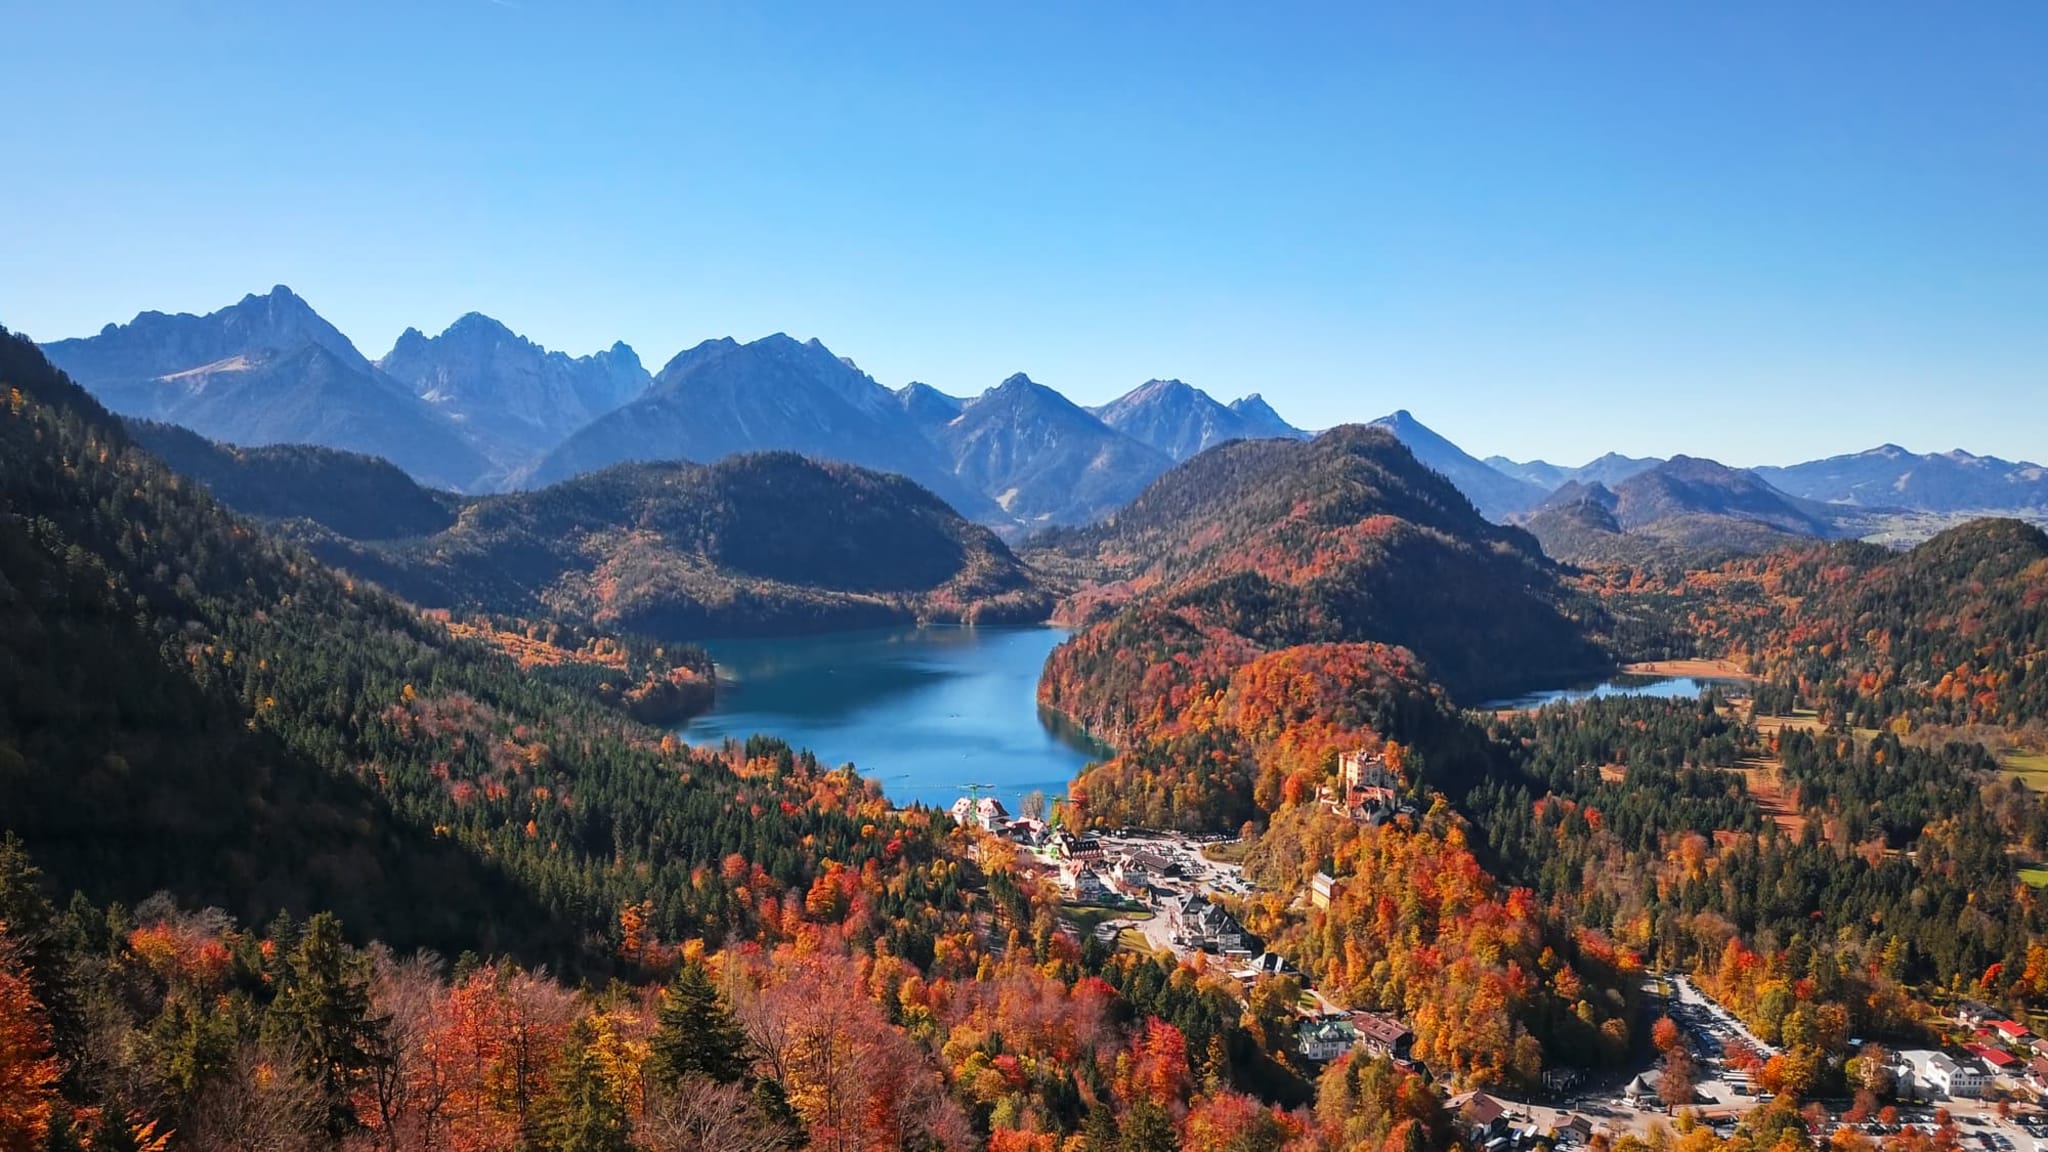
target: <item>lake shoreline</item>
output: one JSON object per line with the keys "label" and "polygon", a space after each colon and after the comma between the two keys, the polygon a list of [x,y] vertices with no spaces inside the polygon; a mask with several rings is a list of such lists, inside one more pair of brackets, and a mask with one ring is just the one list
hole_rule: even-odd
{"label": "lake shoreline", "polygon": [[1648,661],[1626,664],[1622,670],[1631,674],[1680,677],[1704,680],[1754,682],[1756,678],[1731,661],[1723,659],[1688,658],[1684,659]]}

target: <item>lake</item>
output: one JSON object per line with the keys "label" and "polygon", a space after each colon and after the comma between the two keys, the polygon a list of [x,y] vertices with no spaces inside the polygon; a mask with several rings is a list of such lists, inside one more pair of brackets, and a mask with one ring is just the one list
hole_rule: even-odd
{"label": "lake", "polygon": [[1482,708],[1491,711],[1536,709],[1548,704],[1577,701],[1597,697],[1619,695],[1635,695],[1668,698],[1696,698],[1712,686],[1730,687],[1736,681],[1705,678],[1634,673],[1620,673],[1601,681],[1565,688],[1542,690],[1511,698],[1486,702]]}
{"label": "lake", "polygon": [[891,800],[949,807],[968,783],[985,784],[1015,814],[1022,796],[1036,790],[1058,798],[1083,766],[1104,754],[1053,717],[1040,716],[1035,688],[1046,657],[1067,633],[1053,628],[903,628],[806,636],[714,641],[703,644],[718,665],[719,697],[713,710],[682,725],[678,734],[695,745],[765,733],[812,752],[828,766],[851,762],[863,775],[880,781]]}

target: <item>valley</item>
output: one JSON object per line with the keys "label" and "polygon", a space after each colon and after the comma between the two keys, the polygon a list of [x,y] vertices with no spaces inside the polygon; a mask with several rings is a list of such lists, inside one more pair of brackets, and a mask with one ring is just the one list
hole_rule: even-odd
{"label": "valley", "polygon": [[[306,445],[230,448],[170,424],[115,419],[17,339],[6,352],[1,746],[0,921],[30,925],[44,969],[78,985],[120,1048],[49,1033],[71,1058],[129,1070],[42,1096],[63,1123],[113,1139],[106,1105],[206,1134],[235,1094],[292,1093],[295,1107],[236,1124],[336,1147],[557,1147],[569,1099],[614,1100],[620,1130],[717,1120],[855,1146],[896,1130],[955,1149],[1129,1133],[1237,1132],[1253,1146],[1456,1148],[1496,1137],[1482,1099],[1561,1125],[1606,1109],[1646,1140],[1665,1139],[1642,1099],[1606,1106],[1555,1089],[1656,1073],[1700,1085],[1694,1058],[1642,1047],[1688,1005],[1662,999],[1651,968],[1684,973],[1765,1049],[1705,1060],[1777,1094],[1694,1130],[1732,1141],[1792,1116],[1789,1102],[1851,1092],[1849,1030],[1900,1046],[1943,1042],[1928,1022],[1965,977],[2022,1019],[2048,996],[2028,973],[2048,921],[2027,893],[2048,842],[2048,807],[2025,787],[2042,740],[2048,539],[2018,520],[1970,520],[1904,552],[1837,539],[1848,516],[1707,461],[1663,460],[1564,496],[1603,517],[1567,568],[1542,517],[1501,525],[1407,443],[1414,421],[1233,441],[1228,407],[1149,385],[1179,416],[1145,425],[1159,475],[1015,546],[905,475],[780,450],[727,453],[712,463],[620,463],[531,490],[469,496],[425,486],[378,457]],[[181,1049],[166,1020],[209,1020],[226,1051],[260,1053],[303,1022],[289,990],[323,964],[363,1007],[340,1019],[381,1047],[266,1079],[240,1063],[206,1063],[184,1089],[142,1073]],[[917,394],[919,410],[967,428],[993,459],[1019,460],[1016,413],[1065,403],[1022,378],[973,403]],[[448,1055],[475,1033],[513,1037],[534,1012],[532,1113]],[[828,1041],[923,1086],[850,1078],[811,1058]],[[602,1088],[607,1036],[626,1038],[635,1094]],[[729,1013],[732,1049],[670,1059]],[[43,983],[34,1020],[69,1010],[62,983]],[[398,961],[390,949],[425,946],[465,961]],[[831,376],[815,348],[770,349]],[[579,993],[550,972],[637,991]],[[1227,864],[1192,855],[1226,838]],[[416,1103],[445,1090],[457,1113]]]}

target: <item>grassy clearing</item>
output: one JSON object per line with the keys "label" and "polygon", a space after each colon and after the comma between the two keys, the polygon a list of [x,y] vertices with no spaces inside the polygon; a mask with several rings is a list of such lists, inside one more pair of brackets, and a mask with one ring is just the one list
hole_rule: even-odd
{"label": "grassy clearing", "polygon": [[2048,787],[2048,752],[2036,752],[2008,751],[2000,759],[2008,777],[2022,779],[2030,788],[2038,791]]}
{"label": "grassy clearing", "polygon": [[1243,839],[1223,842],[1215,842],[1202,845],[1198,852],[1205,858],[1216,863],[1242,864],[1247,850],[1247,844]]}
{"label": "grassy clearing", "polygon": [[1112,919],[1123,919],[1133,921],[1149,920],[1155,915],[1151,911],[1139,909],[1124,909],[1089,905],[1065,904],[1062,908],[1062,915],[1074,923],[1079,932],[1091,933],[1100,925]]}
{"label": "grassy clearing", "polygon": [[2029,865],[2021,867],[2018,871],[2018,877],[2021,882],[2033,888],[2040,889],[2048,886],[2048,868],[2041,865]]}

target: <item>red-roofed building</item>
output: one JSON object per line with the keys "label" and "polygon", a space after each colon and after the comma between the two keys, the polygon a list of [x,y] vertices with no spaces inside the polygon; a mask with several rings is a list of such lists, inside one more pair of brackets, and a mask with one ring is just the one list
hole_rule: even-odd
{"label": "red-roofed building", "polygon": [[2009,1020],[2000,1020],[1992,1023],[1991,1027],[2008,1042],[2019,1043],[2029,1042],[2035,1038],[2033,1033],[2023,1024]]}
{"label": "red-roofed building", "polygon": [[1966,1045],[1966,1050],[1983,1061],[1995,1070],[2002,1072],[2009,1071],[2019,1066],[2020,1062],[2017,1057],[2005,1051],[1982,1044]]}

